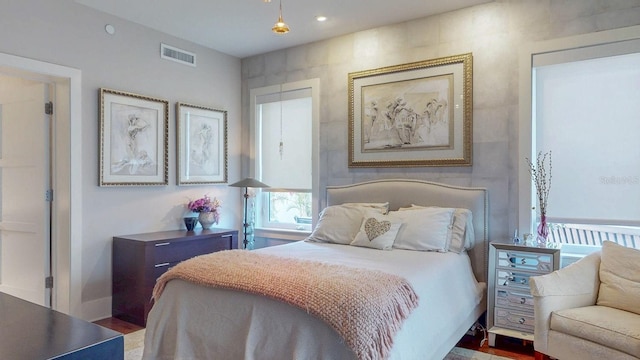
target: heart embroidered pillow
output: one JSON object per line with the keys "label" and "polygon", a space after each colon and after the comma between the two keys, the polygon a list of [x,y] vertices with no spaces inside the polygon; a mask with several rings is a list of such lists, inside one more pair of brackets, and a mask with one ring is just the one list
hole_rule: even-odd
{"label": "heart embroidered pillow", "polygon": [[368,212],[364,217],[360,230],[350,244],[355,246],[359,246],[385,250],[391,250],[396,237],[401,226],[402,222],[374,212]]}

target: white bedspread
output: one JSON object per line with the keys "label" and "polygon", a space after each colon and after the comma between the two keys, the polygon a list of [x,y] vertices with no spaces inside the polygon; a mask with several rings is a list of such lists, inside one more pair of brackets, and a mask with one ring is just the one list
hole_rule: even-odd
{"label": "white bedspread", "polygon": [[[144,359],[288,359],[292,357],[296,359],[351,359],[353,355],[330,326],[300,310],[283,303],[253,295],[198,286],[177,279],[168,283],[163,294],[150,313],[147,324]],[[485,283],[478,284],[473,275],[467,254],[422,252],[402,250],[385,251],[342,245],[306,242],[297,242],[291,244],[256,250],[277,255],[379,270],[402,276],[410,282],[420,299],[420,304],[405,322],[395,339],[390,359],[442,359],[484,310]]]}

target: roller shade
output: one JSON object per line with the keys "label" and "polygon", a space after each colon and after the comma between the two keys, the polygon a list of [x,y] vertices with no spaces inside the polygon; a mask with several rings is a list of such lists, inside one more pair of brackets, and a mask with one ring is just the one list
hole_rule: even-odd
{"label": "roller shade", "polygon": [[547,215],[550,222],[567,223],[622,225],[640,226],[640,41],[628,41],[589,48],[584,48],[534,56],[534,118],[536,138],[536,151],[552,151],[553,168]]}

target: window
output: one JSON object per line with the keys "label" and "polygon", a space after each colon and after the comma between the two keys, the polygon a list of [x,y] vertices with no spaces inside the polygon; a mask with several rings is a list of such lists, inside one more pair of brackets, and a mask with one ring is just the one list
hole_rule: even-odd
{"label": "window", "polygon": [[[625,246],[640,248],[640,179],[640,147],[637,142],[640,126],[636,116],[640,111],[640,67],[640,40],[619,38],[597,44],[579,44],[531,53],[528,76],[531,103],[521,108],[522,122],[520,132],[522,163],[525,157],[533,159],[538,151],[551,152],[553,161],[552,182],[547,216],[551,225],[550,240],[569,244],[565,248],[579,253],[578,247],[598,248],[604,240],[611,240]],[[535,191],[525,165],[520,174],[520,226],[531,230],[536,220],[536,214],[531,205],[535,206]]]}
{"label": "window", "polygon": [[256,227],[266,229],[293,230],[309,232],[312,227],[313,214],[317,200],[316,192],[317,188],[317,169],[318,80],[305,81],[261,88],[251,90],[251,94],[254,125],[252,135],[254,160],[253,168],[255,176],[270,187],[261,191],[256,198],[257,215]]}

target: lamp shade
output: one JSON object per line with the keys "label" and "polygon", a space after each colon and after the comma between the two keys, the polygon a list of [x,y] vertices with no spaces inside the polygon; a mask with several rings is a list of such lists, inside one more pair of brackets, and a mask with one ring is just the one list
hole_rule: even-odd
{"label": "lamp shade", "polygon": [[257,188],[268,188],[269,186],[255,179],[251,178],[246,178],[239,181],[229,185],[229,186],[234,187],[238,187]]}

